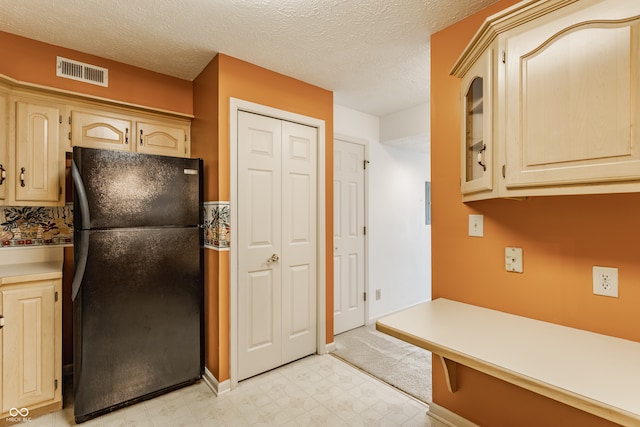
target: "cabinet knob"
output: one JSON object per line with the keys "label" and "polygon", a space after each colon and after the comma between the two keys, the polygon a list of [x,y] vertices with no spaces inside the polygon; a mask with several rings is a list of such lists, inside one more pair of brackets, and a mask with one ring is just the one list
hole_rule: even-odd
{"label": "cabinet knob", "polygon": [[143,131],[141,128],[140,133],[140,144],[142,147],[143,143]]}
{"label": "cabinet knob", "polygon": [[5,323],[5,320],[3,315],[0,315],[0,329],[4,327]]}
{"label": "cabinet knob", "polygon": [[20,177],[21,187],[25,187],[25,172],[26,170],[23,166],[21,169]]}
{"label": "cabinet knob", "polygon": [[3,166],[4,165],[0,164],[0,184],[1,186],[6,178],[6,171]]}

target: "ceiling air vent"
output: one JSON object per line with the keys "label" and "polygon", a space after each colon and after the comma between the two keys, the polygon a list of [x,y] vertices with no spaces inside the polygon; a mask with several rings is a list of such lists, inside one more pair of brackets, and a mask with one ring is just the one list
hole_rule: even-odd
{"label": "ceiling air vent", "polygon": [[108,87],[108,69],[57,56],[56,76],[71,79],[101,86]]}

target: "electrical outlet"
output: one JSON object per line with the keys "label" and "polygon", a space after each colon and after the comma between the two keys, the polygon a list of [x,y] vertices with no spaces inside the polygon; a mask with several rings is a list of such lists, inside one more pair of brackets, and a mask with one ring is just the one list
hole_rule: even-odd
{"label": "electrical outlet", "polygon": [[593,294],[618,298],[618,268],[593,266]]}
{"label": "electrical outlet", "polygon": [[380,300],[381,298],[381,289],[376,289],[375,293],[376,295],[376,300]]}

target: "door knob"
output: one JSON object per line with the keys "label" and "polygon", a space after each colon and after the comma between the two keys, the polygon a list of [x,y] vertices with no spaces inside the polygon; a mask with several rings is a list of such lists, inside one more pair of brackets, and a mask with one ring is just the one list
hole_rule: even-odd
{"label": "door knob", "polygon": [[279,261],[279,257],[278,255],[274,253],[268,260],[269,263],[274,263]]}

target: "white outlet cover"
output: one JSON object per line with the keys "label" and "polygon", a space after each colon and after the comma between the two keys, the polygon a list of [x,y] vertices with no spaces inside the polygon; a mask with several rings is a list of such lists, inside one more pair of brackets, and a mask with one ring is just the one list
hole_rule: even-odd
{"label": "white outlet cover", "polygon": [[468,235],[472,237],[483,237],[483,215],[475,214],[469,214],[469,222]]}
{"label": "white outlet cover", "polygon": [[608,296],[618,298],[618,268],[607,267],[593,266],[593,293],[596,295]]}
{"label": "white outlet cover", "polygon": [[523,249],[514,247],[505,247],[505,267],[506,271],[512,272],[523,273]]}

